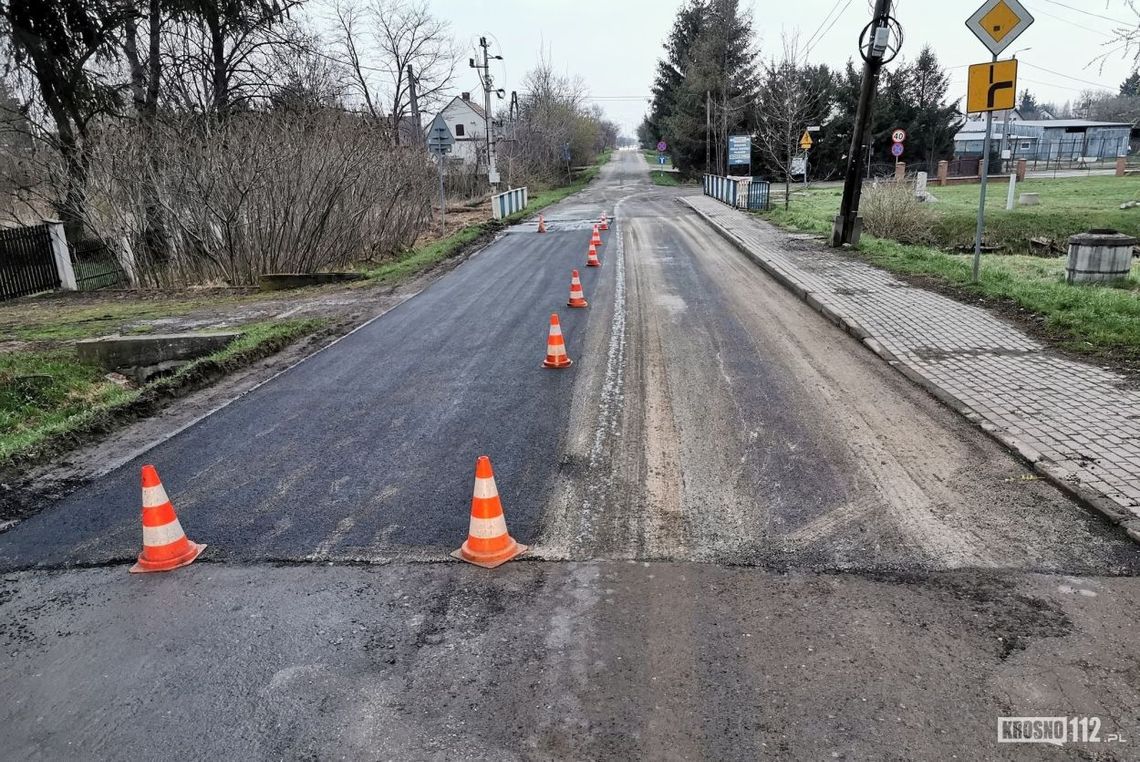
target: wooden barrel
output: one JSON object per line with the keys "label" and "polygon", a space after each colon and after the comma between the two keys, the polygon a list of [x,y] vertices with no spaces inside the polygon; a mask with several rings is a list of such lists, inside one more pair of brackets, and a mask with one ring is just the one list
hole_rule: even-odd
{"label": "wooden barrel", "polygon": [[1068,258],[1066,268],[1066,281],[1072,283],[1097,282],[1112,281],[1128,277],[1131,269],[1133,248],[1138,242],[1136,238],[1111,230],[1094,230],[1070,237]]}

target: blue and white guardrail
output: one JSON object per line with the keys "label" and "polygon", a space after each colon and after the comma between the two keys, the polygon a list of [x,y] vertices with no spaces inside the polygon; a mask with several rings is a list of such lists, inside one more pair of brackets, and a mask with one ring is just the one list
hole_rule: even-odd
{"label": "blue and white guardrail", "polygon": [[524,210],[528,203],[528,189],[524,186],[491,196],[493,216],[496,219],[502,219],[516,212]]}

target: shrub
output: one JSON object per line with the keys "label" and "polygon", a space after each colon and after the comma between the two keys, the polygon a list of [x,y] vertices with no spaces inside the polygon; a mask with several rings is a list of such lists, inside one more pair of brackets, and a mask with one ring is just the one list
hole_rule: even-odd
{"label": "shrub", "polygon": [[408,247],[429,220],[437,176],[425,152],[411,147],[393,146],[373,122],[359,115],[329,109],[306,112],[255,111],[237,115],[224,122],[190,117],[165,120],[148,132],[127,122],[102,125],[93,149],[88,187],[90,224],[104,239],[130,239],[142,284],[158,287],[224,282],[231,285],[249,285],[267,272],[314,272],[358,260],[382,258]]}
{"label": "shrub", "polygon": [[880,238],[889,238],[907,244],[917,244],[930,242],[936,215],[927,203],[917,199],[911,186],[904,182],[886,181],[875,183],[863,193],[861,207],[865,232]]}

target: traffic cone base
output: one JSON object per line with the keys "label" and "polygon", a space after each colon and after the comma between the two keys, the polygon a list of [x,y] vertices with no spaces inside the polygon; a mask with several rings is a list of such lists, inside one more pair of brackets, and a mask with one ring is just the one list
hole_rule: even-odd
{"label": "traffic cone base", "polygon": [[157,562],[149,560],[144,557],[145,553],[140,553],[136,563],[128,570],[132,573],[145,573],[166,571],[189,565],[207,548],[207,544],[200,544],[187,540],[189,548],[181,555],[169,560]]}
{"label": "traffic cone base", "polygon": [[190,541],[185,534],[164,488],[153,466],[144,464],[141,475],[142,489],[142,524],[143,546],[136,563],[128,570],[133,573],[158,572],[171,570],[193,563],[207,546]]}
{"label": "traffic cone base", "polygon": [[524,553],[528,547],[515,541],[508,532],[490,461],[487,456],[481,456],[477,459],[468,536],[459,549],[449,554],[455,558],[485,568],[494,568]]}
{"label": "traffic cone base", "polygon": [[491,554],[480,554],[470,549],[469,542],[465,541],[461,547],[448,555],[452,557],[483,568],[493,569],[523,554],[527,550],[528,546],[518,543],[511,538],[509,546],[504,550]]}

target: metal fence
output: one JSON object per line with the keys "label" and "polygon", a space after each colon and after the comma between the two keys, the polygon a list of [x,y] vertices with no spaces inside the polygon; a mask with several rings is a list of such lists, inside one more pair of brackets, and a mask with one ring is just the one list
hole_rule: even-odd
{"label": "metal fence", "polygon": [[705,174],[703,184],[704,194],[717,199],[731,206],[737,206],[737,180],[733,178],[709,174]]}
{"label": "metal fence", "polygon": [[528,189],[524,186],[495,195],[491,197],[493,215],[494,219],[501,219],[526,208],[528,201]]}
{"label": "metal fence", "polygon": [[4,300],[58,288],[61,283],[53,255],[52,245],[48,225],[42,224],[28,227],[0,230],[0,300]]}
{"label": "metal fence", "polygon": [[747,201],[747,208],[750,210],[766,210],[770,208],[771,193],[770,192],[771,186],[769,181],[753,178],[748,186]]}
{"label": "metal fence", "polygon": [[93,239],[70,244],[71,257],[77,286],[80,291],[88,291],[111,287],[128,285],[128,280],[113,249],[104,241]]}
{"label": "metal fence", "polygon": [[[1114,169],[1118,158],[1114,155],[1104,155],[1108,146],[1100,139],[1075,138],[1069,140],[1007,139],[1004,144],[995,136],[991,149],[990,175],[1008,174],[1015,170],[1018,161],[1025,160],[1027,172],[1041,173],[1052,172],[1105,171]],[[981,153],[976,151],[955,158],[949,162],[948,177],[975,177],[980,174]],[[938,170],[932,166],[929,171],[933,177]],[[913,168],[908,163],[908,172]]]}

